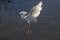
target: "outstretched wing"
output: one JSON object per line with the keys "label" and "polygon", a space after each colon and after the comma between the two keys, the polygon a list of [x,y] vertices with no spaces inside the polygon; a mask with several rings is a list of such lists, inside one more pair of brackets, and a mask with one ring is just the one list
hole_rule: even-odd
{"label": "outstretched wing", "polygon": [[31,14],[29,15],[35,18],[37,18],[39,15],[42,9],[42,4],[43,4],[40,0],[40,4],[39,2],[36,6],[33,7],[29,13]]}

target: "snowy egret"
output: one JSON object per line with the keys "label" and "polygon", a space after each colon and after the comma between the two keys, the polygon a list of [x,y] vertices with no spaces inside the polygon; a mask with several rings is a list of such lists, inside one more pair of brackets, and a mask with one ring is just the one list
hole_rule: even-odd
{"label": "snowy egret", "polygon": [[[43,2],[41,0],[39,3],[32,8],[30,12],[22,11],[18,14],[20,14],[22,19],[26,20],[28,23],[29,24],[31,25],[31,22],[37,22],[37,17],[39,16],[42,9],[42,6]],[[30,31],[27,32],[28,34],[29,32]],[[32,32],[30,32],[30,33],[31,33]]]}
{"label": "snowy egret", "polygon": [[28,23],[32,22],[36,22],[37,20],[38,15],[39,16],[42,9],[42,4],[43,4],[40,0],[40,4],[39,2],[36,6],[33,7],[29,13],[25,11],[22,11],[18,14],[21,14],[21,18],[26,20]]}

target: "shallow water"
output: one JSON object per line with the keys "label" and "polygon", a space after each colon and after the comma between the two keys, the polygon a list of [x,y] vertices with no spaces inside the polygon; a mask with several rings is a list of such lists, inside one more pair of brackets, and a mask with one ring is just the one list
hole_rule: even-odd
{"label": "shallow water", "polygon": [[[0,35],[0,39],[3,40],[25,40],[28,38],[24,38],[26,37],[25,33],[26,35],[27,28],[25,28],[29,26],[28,25],[24,20],[20,18],[19,12],[23,10],[26,11],[28,11],[29,12],[33,6],[37,4],[40,0],[14,0],[15,1],[10,2],[12,3],[7,3],[6,7],[7,7],[6,9],[4,4],[6,3],[2,2],[4,3],[0,3],[0,32],[1,30]],[[32,36],[28,39],[30,40],[59,40],[60,38],[60,0],[42,0],[40,1],[43,1],[43,8],[41,12],[41,14],[38,18],[38,22],[36,23],[32,23],[31,28],[32,26],[32,32],[33,30]]]}

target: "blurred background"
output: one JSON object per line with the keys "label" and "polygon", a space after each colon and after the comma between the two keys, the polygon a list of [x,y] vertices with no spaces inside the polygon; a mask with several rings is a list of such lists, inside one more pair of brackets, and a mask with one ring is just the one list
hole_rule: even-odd
{"label": "blurred background", "polygon": [[60,40],[60,0],[0,0],[0,40],[27,40],[26,35],[26,33],[28,26],[27,22],[22,19],[21,18],[19,14],[19,12],[23,10],[24,11],[28,11],[29,12],[33,6],[34,6],[41,1],[43,2],[43,8],[39,17],[38,18],[38,22],[36,23],[32,23],[32,25],[31,25],[33,33],[32,34],[30,38],[28,39],[31,40]]}

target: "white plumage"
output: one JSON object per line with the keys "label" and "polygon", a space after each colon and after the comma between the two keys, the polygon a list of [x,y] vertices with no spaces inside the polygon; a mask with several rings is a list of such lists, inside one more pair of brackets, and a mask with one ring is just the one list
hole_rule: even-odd
{"label": "white plumage", "polygon": [[[42,9],[42,4],[44,4],[40,1],[37,5],[32,8],[30,12],[22,11],[18,14],[21,14],[21,18],[25,20],[29,23],[32,22],[36,22],[37,20],[35,19],[39,16]],[[27,14],[28,14],[28,15],[27,16]]]}

